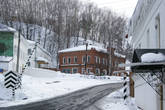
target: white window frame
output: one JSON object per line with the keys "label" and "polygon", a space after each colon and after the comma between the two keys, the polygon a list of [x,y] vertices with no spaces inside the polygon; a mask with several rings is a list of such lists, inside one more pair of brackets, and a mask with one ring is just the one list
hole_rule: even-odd
{"label": "white window frame", "polygon": [[[67,61],[68,64],[71,64],[71,57],[69,57],[68,56]],[[69,59],[70,59],[70,63],[69,63]]]}
{"label": "white window frame", "polygon": [[[75,63],[79,62],[78,61],[78,57],[76,56],[74,56],[74,63]],[[77,61],[75,62],[75,59],[77,59]]]}
{"label": "white window frame", "polygon": [[97,61],[97,56],[95,56],[95,63],[99,63]]}
{"label": "white window frame", "polygon": [[105,66],[105,58],[104,59],[103,57],[102,62]]}
{"label": "white window frame", "polygon": [[[66,64],[66,57],[63,57],[63,64]],[[64,60],[65,58],[65,62]]]}
{"label": "white window frame", "polygon": [[[97,73],[95,74],[100,74],[100,69],[98,68],[96,68],[95,72]],[[96,72],[98,69],[98,73]]]}

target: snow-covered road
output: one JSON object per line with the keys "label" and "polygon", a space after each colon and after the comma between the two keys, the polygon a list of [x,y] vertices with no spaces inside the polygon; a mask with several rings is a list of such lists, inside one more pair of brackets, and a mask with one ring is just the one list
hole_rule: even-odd
{"label": "snow-covered road", "polygon": [[1,108],[0,106],[0,110],[2,109],[5,110],[83,110],[88,107],[92,105],[93,103],[112,92],[118,89],[123,87],[123,84],[121,83],[109,83],[111,84],[107,84],[96,86],[81,90],[68,94],[64,95],[65,96],[56,97],[51,99],[38,102],[22,105],[15,106],[11,107],[7,107]]}
{"label": "snow-covered road", "polygon": [[[22,84],[22,88],[21,90],[17,90],[16,93],[15,101],[11,101],[11,91],[9,90],[4,87],[4,81],[3,83],[4,78],[3,75],[0,75],[0,91],[1,89],[0,96],[0,107],[10,106],[14,105],[31,103],[32,102],[39,101],[63,95],[82,89],[98,85],[112,83],[123,82],[122,77],[113,77],[108,76],[100,77],[90,76],[86,76],[78,74],[64,74],[60,72],[56,72],[48,70],[38,69],[31,69],[28,71],[26,71],[24,77],[23,75]],[[24,99],[27,98],[26,100],[21,100]]]}

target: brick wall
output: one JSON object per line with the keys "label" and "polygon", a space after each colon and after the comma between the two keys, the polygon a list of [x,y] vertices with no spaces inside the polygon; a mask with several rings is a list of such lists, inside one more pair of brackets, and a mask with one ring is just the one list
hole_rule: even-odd
{"label": "brick wall", "polygon": [[[99,52],[94,49],[92,49],[87,51],[83,51],[69,52],[59,53],[59,62],[60,68],[59,66],[60,71],[63,71],[65,69],[70,69],[72,71],[73,68],[78,68],[78,73],[82,73],[82,69],[85,68],[85,63],[83,63],[83,56],[86,56],[87,53],[87,56],[90,56],[90,62],[87,62],[86,67],[88,70],[89,68],[91,72],[95,74],[96,74],[96,68],[100,69],[100,73],[103,73],[103,70],[106,70],[108,73],[108,64],[103,64],[102,61],[103,57],[107,63],[108,59],[108,54],[106,53]],[[100,63],[96,63],[95,58],[96,56],[100,58]],[[77,63],[74,62],[74,57],[76,56],[77,58]],[[63,64],[63,58],[67,59],[66,60],[66,64]],[[71,60],[70,64],[68,64],[68,58],[72,59]]]}

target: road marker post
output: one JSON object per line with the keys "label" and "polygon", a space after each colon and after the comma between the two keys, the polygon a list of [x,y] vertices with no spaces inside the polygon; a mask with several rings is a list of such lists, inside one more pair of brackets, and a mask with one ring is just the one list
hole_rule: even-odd
{"label": "road marker post", "polygon": [[4,76],[5,76],[4,83],[5,81],[4,85],[7,89],[11,89],[12,91],[12,97],[14,101],[15,99],[15,90],[18,88],[16,88],[18,80],[18,75],[12,71],[7,71],[9,72],[6,72]]}

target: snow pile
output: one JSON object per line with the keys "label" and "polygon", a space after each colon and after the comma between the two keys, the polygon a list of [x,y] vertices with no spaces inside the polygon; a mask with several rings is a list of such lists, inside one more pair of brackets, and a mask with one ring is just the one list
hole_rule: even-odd
{"label": "snow pile", "polygon": [[[82,89],[93,86],[98,85],[110,83],[123,82],[122,78],[120,77],[110,77],[109,75],[109,78],[105,79],[99,77],[93,78],[88,76],[87,78],[85,75],[77,74],[65,74],[60,72],[56,72],[48,70],[40,69],[34,69],[34,68],[30,71],[25,71],[25,73],[22,80],[22,89],[16,91],[16,97],[15,101],[11,101],[8,99],[11,99],[11,92],[4,87],[4,83],[3,82],[4,78],[2,74],[0,74],[0,91],[1,89],[0,96],[0,106],[8,106],[12,105],[23,104],[32,102],[46,99],[62,95]],[[40,77],[36,77],[40,75]],[[25,99],[27,100],[22,100]]]}
{"label": "snow pile", "polygon": [[[85,51],[86,49],[86,45],[81,45],[76,47],[65,49],[58,52],[60,53],[67,52],[80,51]],[[107,49],[105,49],[101,47],[92,45],[88,45],[87,50],[95,49],[96,51],[100,52],[107,53]]]}
{"label": "snow pile", "polygon": [[135,100],[132,98],[128,97],[126,102],[125,100],[124,102],[123,95],[123,89],[121,89],[119,90],[114,92],[100,100],[94,104],[96,107],[102,110],[138,110],[137,105],[136,107]]}
{"label": "snow pile", "polygon": [[0,61],[4,61],[2,62],[6,61],[4,62],[10,62],[11,61],[13,57],[4,56],[0,56]]}
{"label": "snow pile", "polygon": [[2,24],[0,24],[0,31],[1,31],[5,32],[3,31],[10,32],[15,32],[16,30],[12,28]]}
{"label": "snow pile", "polygon": [[116,52],[117,51],[114,51],[114,55],[118,57],[125,58],[126,56]]}
{"label": "snow pile", "polygon": [[147,54],[143,54],[141,57],[141,62],[148,62],[146,63],[153,62],[158,62],[165,61],[165,55],[164,55],[161,53],[156,53],[158,54],[154,53],[145,53]]}

